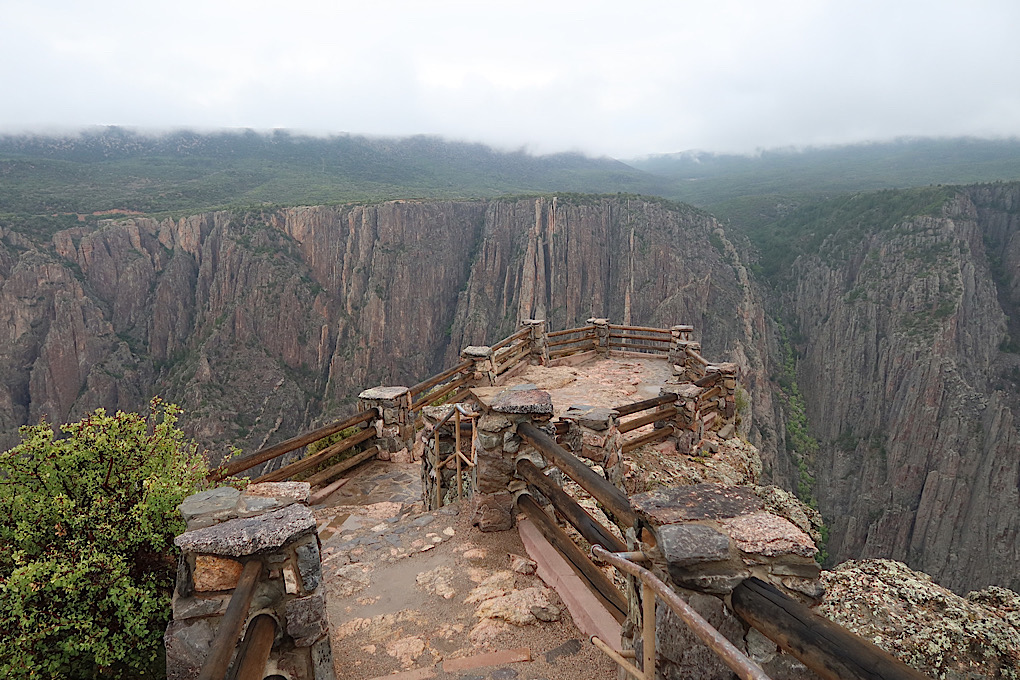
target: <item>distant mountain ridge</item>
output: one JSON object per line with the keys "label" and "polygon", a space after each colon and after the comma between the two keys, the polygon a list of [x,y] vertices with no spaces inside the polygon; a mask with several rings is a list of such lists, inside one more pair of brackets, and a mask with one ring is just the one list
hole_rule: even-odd
{"label": "distant mountain ridge", "polygon": [[173,211],[183,213],[228,206],[320,204],[414,198],[475,198],[550,192],[588,192],[665,194],[668,182],[612,159],[588,157],[574,152],[535,157],[523,151],[504,152],[479,144],[448,141],[436,137],[374,138],[351,135],[312,137],[281,131],[262,133],[250,130],[203,133],[183,130],[155,135],[112,126],[61,137],[28,134],[0,135],[0,212],[36,214],[67,212],[87,213],[118,208],[148,213]]}

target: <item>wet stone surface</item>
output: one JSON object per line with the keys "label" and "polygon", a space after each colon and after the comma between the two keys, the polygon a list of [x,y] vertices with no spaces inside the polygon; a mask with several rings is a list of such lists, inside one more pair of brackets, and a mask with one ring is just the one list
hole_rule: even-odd
{"label": "wet stone surface", "polygon": [[631,504],[638,513],[645,516],[654,525],[660,526],[682,522],[730,518],[753,513],[763,508],[763,501],[749,487],[728,487],[716,484],[699,484],[691,486],[658,489],[630,497]]}

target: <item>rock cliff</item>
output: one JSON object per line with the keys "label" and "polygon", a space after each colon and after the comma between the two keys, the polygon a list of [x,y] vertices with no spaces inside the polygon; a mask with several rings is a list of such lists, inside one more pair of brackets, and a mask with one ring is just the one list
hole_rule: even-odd
{"label": "rock cliff", "polygon": [[[551,329],[582,323],[591,315],[644,324],[692,323],[702,331],[706,354],[714,358],[733,357],[762,386],[763,362],[756,349],[764,332],[763,314],[735,252],[711,217],[676,204],[624,198],[577,197],[504,201],[426,202],[402,201],[370,205],[207,213],[179,219],[130,218],[62,231],[45,241],[8,229],[0,240],[0,308],[8,321],[0,331],[0,368],[7,378],[0,390],[0,421],[7,446],[14,441],[16,427],[44,416],[58,423],[96,407],[140,409],[154,392],[186,408],[185,427],[218,457],[229,444],[251,450],[294,434],[314,421],[344,413],[362,388],[376,384],[412,384],[453,361],[464,345],[494,341],[512,332],[521,318],[547,317]],[[773,427],[764,413],[758,427]]]}
{"label": "rock cliff", "polygon": [[834,563],[850,558],[893,558],[933,575],[938,582],[962,592],[992,583],[1018,589],[1020,578],[1016,565],[1020,556],[1020,444],[1015,419],[1020,359],[1009,331],[1020,319],[1017,310],[1020,263],[1020,186],[994,185],[960,190],[931,216],[907,218],[886,229],[867,229],[860,239],[834,233],[816,255],[798,260],[795,273],[796,289],[788,298],[801,340],[797,372],[812,432],[820,443],[814,464],[816,496],[832,534],[827,548]]}

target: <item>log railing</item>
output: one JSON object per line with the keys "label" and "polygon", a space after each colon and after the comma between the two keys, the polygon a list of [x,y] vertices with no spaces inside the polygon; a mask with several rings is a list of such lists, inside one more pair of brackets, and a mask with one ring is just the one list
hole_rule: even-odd
{"label": "log railing", "polygon": [[742,680],[770,680],[768,675],[708,622],[672,589],[647,569],[631,561],[632,554],[615,554],[596,544],[592,549],[592,554],[623,572],[640,580],[641,584],[643,667],[639,669],[629,660],[596,637],[592,637],[592,642],[615,661],[630,675],[641,680],[655,680],[655,611],[656,599],[660,600],[674,612],[709,649],[713,652]]}
{"label": "log railing", "polygon": [[272,446],[261,449],[247,456],[234,460],[215,469],[208,476],[209,482],[217,482],[295,450],[352,427],[366,423],[379,416],[378,410],[370,409],[345,419],[316,429]]}
{"label": "log railing", "polygon": [[613,348],[650,354],[654,356],[667,356],[672,343],[672,335],[670,330],[648,327],[609,324],[609,349]]}
{"label": "log railing", "polygon": [[548,342],[550,359],[556,359],[595,349],[596,337],[595,328],[592,324],[586,326],[547,333],[547,338],[558,338]]}
{"label": "log railing", "polygon": [[251,559],[244,565],[240,577],[227,606],[209,650],[198,676],[198,680],[222,680],[225,676],[241,636],[256,586],[263,574],[263,565],[261,559]]}

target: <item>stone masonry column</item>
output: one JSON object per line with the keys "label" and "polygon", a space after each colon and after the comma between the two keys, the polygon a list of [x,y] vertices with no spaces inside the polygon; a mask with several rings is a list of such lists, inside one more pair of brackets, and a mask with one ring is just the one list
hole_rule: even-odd
{"label": "stone masonry column", "polygon": [[473,380],[475,385],[484,386],[490,386],[496,384],[496,367],[493,358],[493,352],[490,346],[467,346],[462,351],[460,357],[465,360],[471,360],[474,362],[473,371],[474,371]]}
{"label": "stone masonry column", "polygon": [[624,474],[622,448],[624,438],[617,428],[619,412],[608,408],[581,405],[572,405],[559,419],[569,422],[574,441],[571,450],[575,455],[589,459],[603,467],[605,478],[623,491]]}
{"label": "stone masonry column", "polygon": [[252,484],[243,493],[229,486],[203,491],[186,499],[178,508],[187,522],[187,531],[174,540],[182,551],[172,603],[173,616],[165,635],[168,680],[189,680],[198,676],[245,564],[253,560],[262,561],[262,570],[252,598],[245,627],[258,615],[269,615],[277,622],[277,634],[263,676],[281,675],[292,680],[335,680],[320,563],[320,546],[312,512],[307,506],[310,487],[306,481]]}
{"label": "stone masonry column", "polygon": [[513,494],[519,484],[514,480],[517,457],[522,456],[542,462],[537,453],[523,446],[521,438],[516,434],[516,425],[521,422],[547,423],[553,414],[553,407],[550,395],[527,384],[510,388],[475,388],[473,392],[482,407],[483,414],[478,418],[474,444],[476,459],[477,492],[475,496],[473,522],[481,531],[498,531],[513,528]]}
{"label": "stone masonry column", "polygon": [[587,319],[587,323],[595,326],[595,347],[597,356],[605,358],[609,356],[609,345],[610,337],[609,319],[605,318],[593,318]]}
{"label": "stone masonry column", "polygon": [[359,393],[359,410],[363,411],[373,408],[379,409],[380,417],[371,422],[377,432],[380,459],[407,463],[412,462],[412,452],[414,445],[414,419],[410,411],[411,402],[409,388],[402,386],[378,386]]}
{"label": "stone masonry column", "polygon": [[673,395],[675,400],[674,405],[677,411],[672,424],[675,430],[675,437],[679,453],[683,455],[690,455],[699,441],[703,438],[702,423],[698,409],[698,398],[702,389],[691,383],[683,383],[675,385],[666,385],[660,388],[660,396]]}
{"label": "stone masonry column", "polygon": [[521,326],[531,328],[530,340],[531,344],[531,357],[540,365],[546,365],[549,361],[548,341],[546,333],[546,326],[544,320],[530,319],[521,320]]}

